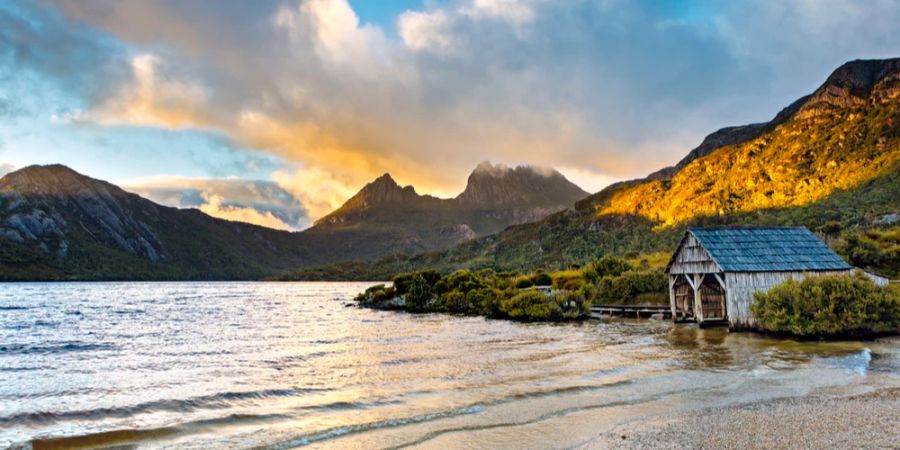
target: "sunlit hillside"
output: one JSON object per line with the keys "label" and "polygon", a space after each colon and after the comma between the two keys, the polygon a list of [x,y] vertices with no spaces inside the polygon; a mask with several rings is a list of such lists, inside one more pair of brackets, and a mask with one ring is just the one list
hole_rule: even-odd
{"label": "sunlit hillside", "polygon": [[816,114],[798,114],[771,132],[745,143],[722,148],[709,155],[692,161],[670,179],[650,181],[616,192],[607,202],[597,205],[598,214],[635,214],[665,225],[672,225],[697,217],[749,212],[764,209],[805,205],[822,199],[836,191],[851,189],[894,168],[900,159],[900,102],[895,98],[875,105],[843,109],[822,109]]}

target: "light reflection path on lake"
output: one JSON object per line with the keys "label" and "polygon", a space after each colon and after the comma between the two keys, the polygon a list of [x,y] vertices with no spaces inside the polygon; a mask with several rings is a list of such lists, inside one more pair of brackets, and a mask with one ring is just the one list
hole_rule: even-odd
{"label": "light reflection path on lake", "polygon": [[135,445],[140,448],[378,448],[416,446],[442,448],[565,448],[578,445],[617,424],[655,414],[806,394],[814,389],[840,387],[864,390],[874,385],[899,385],[900,347],[895,339],[867,342],[798,342],[653,321],[588,322],[577,324],[525,324],[479,318],[374,311],[344,306],[370,283],[55,283],[0,285],[0,447],[24,445],[36,438],[39,445]]}

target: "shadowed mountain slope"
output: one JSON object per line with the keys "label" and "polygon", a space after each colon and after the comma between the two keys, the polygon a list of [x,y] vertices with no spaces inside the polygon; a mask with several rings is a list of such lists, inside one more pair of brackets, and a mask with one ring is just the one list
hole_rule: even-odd
{"label": "shadowed mountain slope", "polygon": [[[103,181],[84,176],[62,165],[26,167],[0,178],[0,279],[256,279],[294,269],[355,259],[377,258],[397,253],[414,253],[442,248],[502,229],[511,224],[559,211],[588,195],[554,172],[524,178],[535,185],[506,183],[499,177],[494,181],[497,191],[476,207],[463,202],[418,195],[412,187],[400,188],[387,173],[368,185],[339,209],[303,232],[291,233],[238,222],[216,219],[194,209],[183,210],[161,206]],[[532,168],[508,169],[514,173],[538,173]],[[540,189],[552,195],[536,196],[527,189]]]}

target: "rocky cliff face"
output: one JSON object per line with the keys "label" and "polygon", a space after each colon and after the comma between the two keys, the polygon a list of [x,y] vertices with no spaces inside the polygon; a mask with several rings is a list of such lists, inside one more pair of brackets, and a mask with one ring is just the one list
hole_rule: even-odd
{"label": "rocky cliff face", "polygon": [[316,222],[316,225],[324,226],[344,223],[356,219],[364,219],[367,212],[372,212],[373,209],[381,207],[386,208],[410,206],[431,200],[438,200],[428,196],[420,196],[412,186],[400,187],[389,174],[386,173],[368,184],[339,208]]}
{"label": "rocky cliff face", "polygon": [[133,279],[255,279],[297,267],[333,261],[326,257],[309,253],[295,234],[211,217],[196,210],[181,210],[158,205],[106,182],[89,178],[62,165],[27,167],[0,177],[0,280]]}
{"label": "rocky cliff face", "polygon": [[64,258],[68,253],[70,243],[69,235],[77,229],[112,243],[122,250],[155,261],[166,258],[165,247],[145,220],[156,214],[156,205],[149,203],[142,205],[136,204],[137,197],[110,184],[83,176],[64,166],[55,165],[51,166],[32,166],[7,174],[0,181],[0,235],[19,243],[34,243],[44,251]]}
{"label": "rocky cliff face", "polygon": [[469,177],[466,188],[456,199],[459,204],[476,209],[556,208],[569,205],[587,196],[587,192],[570,182],[556,170],[524,166],[512,168],[502,165],[494,165],[486,161],[479,164]]}
{"label": "rocky cliff face", "polygon": [[900,93],[900,58],[883,60],[857,60],[846,63],[834,71],[820,87],[807,99],[799,110],[798,117],[803,118],[812,117],[823,114],[836,109],[865,107],[869,105],[880,103],[897,97]]}

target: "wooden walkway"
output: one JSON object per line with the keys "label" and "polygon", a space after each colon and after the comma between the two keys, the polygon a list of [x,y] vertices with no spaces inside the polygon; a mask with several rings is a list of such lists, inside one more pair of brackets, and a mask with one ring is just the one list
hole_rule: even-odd
{"label": "wooden walkway", "polygon": [[609,316],[618,316],[640,318],[648,318],[654,315],[661,314],[663,318],[671,318],[671,311],[670,306],[647,306],[625,305],[593,305],[591,317],[598,319],[604,315]]}

